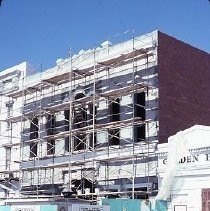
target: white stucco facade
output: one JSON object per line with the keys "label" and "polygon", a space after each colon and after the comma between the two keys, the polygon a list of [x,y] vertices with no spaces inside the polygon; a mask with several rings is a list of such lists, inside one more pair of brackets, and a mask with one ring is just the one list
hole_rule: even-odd
{"label": "white stucco facade", "polygon": [[[38,194],[37,188],[41,189],[40,193],[54,194],[55,186],[59,195],[64,187],[68,187],[68,183],[75,182],[72,187],[79,192],[88,193],[90,188],[92,189],[95,184],[100,187],[101,192],[125,191],[130,192],[135,190],[157,188],[157,180],[155,168],[158,162],[154,156],[148,161],[143,154],[154,153],[158,140],[158,119],[157,108],[158,104],[157,61],[157,38],[159,32],[155,31],[145,35],[133,38],[125,42],[114,45],[104,43],[95,49],[83,50],[67,59],[57,59],[55,67],[36,73],[26,62],[0,72],[1,110],[1,140],[0,151],[2,155],[0,171],[4,185],[5,180],[10,180],[10,173],[15,173],[17,178],[21,178],[21,184],[16,187],[27,194]],[[76,99],[77,94],[86,96],[82,106]],[[86,123],[87,128],[83,134],[77,131],[83,130],[83,126],[74,127],[81,124]],[[71,125],[71,141],[66,140],[70,134],[66,124]],[[0,198],[6,196],[12,190],[8,189],[7,191],[3,190]],[[85,121],[80,119],[82,111],[86,111]],[[7,100],[11,105],[11,113],[8,112]],[[91,109],[91,104],[95,104],[95,115]],[[87,188],[82,186],[83,180],[87,181]],[[96,119],[97,127],[93,124],[91,118]],[[50,124],[53,115],[54,127]],[[55,134],[49,132],[52,126]],[[115,115],[119,120],[111,120]],[[70,110],[71,103],[71,115],[66,114]],[[147,177],[151,177],[148,183]],[[113,105],[118,108],[112,109]],[[145,143],[146,139],[149,146]]]}
{"label": "white stucco facade", "polygon": [[14,119],[21,115],[22,97],[12,98],[8,96],[9,94],[23,88],[23,79],[27,74],[31,74],[33,71],[31,66],[26,62],[21,63],[0,72],[0,198],[17,196],[19,189],[20,160],[21,122]]}
{"label": "white stucco facade", "polygon": [[164,199],[168,200],[168,210],[183,211],[202,211],[202,190],[210,188],[210,126],[204,126],[196,125],[188,129],[180,132],[173,136],[169,138],[169,143],[160,144],[158,148],[158,166],[159,188],[159,193],[157,198]]}

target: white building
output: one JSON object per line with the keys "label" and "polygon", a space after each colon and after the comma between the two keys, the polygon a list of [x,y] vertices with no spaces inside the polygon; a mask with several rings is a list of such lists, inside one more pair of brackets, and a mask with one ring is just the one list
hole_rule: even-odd
{"label": "white building", "polygon": [[159,193],[156,199],[161,199],[168,200],[168,210],[173,211],[205,211],[209,210],[210,196],[209,198],[210,192],[210,126],[196,125],[192,127],[183,131],[178,132],[177,134],[169,138],[169,143],[161,144],[158,147],[158,163],[159,189]]}
{"label": "white building", "polygon": [[[25,194],[38,195],[60,195],[63,190],[71,195],[71,191],[79,197],[92,197],[108,195],[142,195],[138,197],[145,197],[147,190],[157,189],[157,179],[155,169],[157,161],[153,156],[149,162],[146,158],[148,154],[154,152],[157,141],[158,130],[157,123],[157,101],[158,93],[156,80],[157,50],[156,42],[157,38],[157,31],[141,36],[113,46],[110,42],[104,42],[100,47],[86,51],[82,50],[71,58],[57,61],[57,66],[26,78],[24,85],[24,99],[22,131],[22,157],[21,166],[22,178],[21,191]],[[22,90],[12,93],[12,97],[21,96]],[[146,145],[146,140],[152,141]]]}
{"label": "white building", "polygon": [[20,133],[21,125],[21,121],[16,121],[16,118],[21,116],[22,97],[14,98],[9,97],[9,93],[10,94],[18,90],[22,89],[23,83],[23,78],[32,73],[32,67],[28,63],[24,62],[20,64],[12,67],[0,72],[0,198],[7,196],[17,195],[19,188],[20,161],[20,143],[21,137]]}

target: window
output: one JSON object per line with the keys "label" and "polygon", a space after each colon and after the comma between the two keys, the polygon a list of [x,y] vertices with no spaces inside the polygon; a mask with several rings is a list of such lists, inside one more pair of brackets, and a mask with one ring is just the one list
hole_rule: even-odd
{"label": "window", "polygon": [[[93,125],[93,123],[96,124],[96,122],[97,108],[95,105],[95,115],[92,113],[94,113],[93,108],[94,108],[92,103],[91,105],[90,103],[89,108],[90,113],[87,120],[88,121],[88,125]],[[89,149],[92,149],[95,145],[96,147],[97,141],[97,136],[95,132],[93,136],[93,133],[90,133],[89,140]]]}
{"label": "window", "polygon": [[210,189],[208,188],[206,189],[202,189],[202,211],[209,211],[210,209]]}
{"label": "window", "polygon": [[30,158],[35,157],[37,157],[38,145],[39,144],[35,141],[33,142],[31,142],[30,145]]}
{"label": "window", "polygon": [[47,118],[47,122],[46,127],[47,131],[47,135],[54,135],[55,134],[56,120],[55,115],[48,115]]}
{"label": "window", "polygon": [[[65,110],[64,112],[64,116],[65,118],[64,123],[65,131],[69,131],[70,126],[69,128],[70,111],[69,110]],[[70,148],[69,143],[70,145],[69,141],[69,137],[65,137],[65,151],[68,152],[69,152]]]}
{"label": "window", "polygon": [[[49,115],[48,114],[46,127],[47,131],[47,135],[54,135],[56,131],[55,132],[56,126],[56,120],[55,115]],[[53,138],[49,140],[47,140],[47,155],[50,155],[55,153],[55,141]]]}
{"label": "window", "polygon": [[[74,119],[73,121],[75,130],[76,129],[81,129],[87,125],[87,112],[85,107],[75,107],[74,110]],[[75,134],[74,141],[74,150],[81,150],[85,149],[86,141],[86,137],[85,133],[80,130],[77,130],[79,131]],[[80,93],[75,96],[75,100],[77,100],[84,97],[86,96],[82,93]]]}
{"label": "window", "polygon": [[[134,117],[140,119],[138,120],[144,121],[145,119],[145,92],[140,92],[142,93],[135,93],[134,96]],[[138,142],[145,141],[145,125],[143,122],[143,124],[135,126],[134,127],[134,136],[135,142]]]}
{"label": "window", "polygon": [[65,152],[69,152],[70,150],[69,136],[67,137],[65,137]]}
{"label": "window", "polygon": [[[110,103],[109,107],[110,115],[110,122],[113,122],[120,121],[120,101],[118,97],[117,99],[116,99]],[[119,145],[120,143],[120,136],[119,138],[120,129],[118,128],[114,128],[116,129],[110,129],[109,132],[109,145]]]}
{"label": "window", "polygon": [[11,89],[13,84],[12,83],[12,78],[4,81],[3,82],[4,90]]}
{"label": "window", "polygon": [[39,126],[38,125],[38,118],[35,118],[31,121],[30,126],[30,140],[35,139],[39,138],[38,137]]}
{"label": "window", "polygon": [[7,118],[11,117],[12,115],[12,111],[13,107],[12,106],[8,106],[7,109]]}
{"label": "window", "polygon": [[12,129],[12,123],[8,121],[7,124],[7,128],[6,129],[7,131],[11,131]]}
{"label": "window", "polygon": [[53,139],[49,140],[47,142],[47,155],[51,155],[55,153],[55,140]]}
{"label": "window", "polygon": [[65,123],[64,122],[65,125],[65,131],[68,131],[69,129],[69,125],[70,111],[69,110],[65,110],[64,113],[65,121],[64,119]]}
{"label": "window", "polygon": [[13,112],[13,106],[14,102],[12,101],[8,101],[10,102],[6,102],[7,114],[7,118],[11,117]]}
{"label": "window", "polygon": [[93,133],[91,133],[90,136],[89,148],[91,149],[95,146],[96,146],[97,141],[97,137],[95,132],[93,136]]}
{"label": "window", "polygon": [[[33,140],[38,138],[39,127],[38,124],[38,118],[35,118],[31,121],[30,126],[30,140]],[[37,155],[37,148],[38,146],[37,141],[34,141],[30,142],[30,157],[36,157]]]}

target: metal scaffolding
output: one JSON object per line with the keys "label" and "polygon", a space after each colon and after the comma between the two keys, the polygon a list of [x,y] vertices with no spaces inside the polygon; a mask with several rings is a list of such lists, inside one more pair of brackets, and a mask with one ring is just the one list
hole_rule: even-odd
{"label": "metal scaffolding", "polygon": [[[147,103],[149,96],[153,96],[157,89],[157,84],[152,82],[156,73],[149,74],[150,67],[154,69],[157,64],[156,57],[156,46],[153,41],[153,35],[149,36],[150,45],[144,47],[137,38],[133,37],[126,51],[113,55],[109,52],[113,46],[101,49],[95,48],[83,58],[82,54],[76,57],[72,56],[64,62],[60,64],[49,73],[41,72],[39,80],[34,83],[27,83],[23,77],[23,89],[11,92],[6,96],[12,99],[22,98],[21,115],[10,117],[5,120],[12,123],[21,122],[21,138],[20,147],[21,151],[20,190],[22,194],[41,196],[42,195],[58,195],[62,193],[66,196],[94,199],[101,196],[128,196],[135,199],[139,194],[143,197],[153,192],[153,181],[150,182],[150,173],[154,171],[155,167],[152,163],[157,140],[151,142],[150,137],[157,136],[158,132],[158,127],[156,119],[151,119],[146,116],[148,110],[154,110],[158,108]],[[137,177],[147,178],[146,182],[137,181]],[[140,183],[146,184],[141,187]],[[151,131],[150,127],[156,129]],[[105,55],[100,57],[100,53]]]}

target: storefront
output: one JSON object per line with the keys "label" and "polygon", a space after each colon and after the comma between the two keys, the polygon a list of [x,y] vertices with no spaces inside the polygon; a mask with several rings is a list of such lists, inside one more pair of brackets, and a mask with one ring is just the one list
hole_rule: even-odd
{"label": "storefront", "polygon": [[158,166],[159,188],[159,192],[156,199],[161,200],[168,200],[168,210],[173,211],[205,211],[210,210],[210,127],[207,126],[196,125],[192,127],[183,131],[178,132],[176,135],[169,137],[168,143],[164,144],[160,144],[158,147]]}

